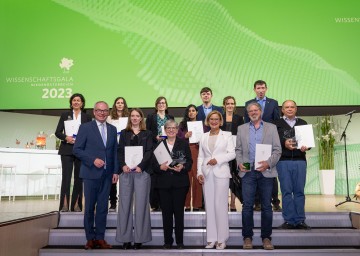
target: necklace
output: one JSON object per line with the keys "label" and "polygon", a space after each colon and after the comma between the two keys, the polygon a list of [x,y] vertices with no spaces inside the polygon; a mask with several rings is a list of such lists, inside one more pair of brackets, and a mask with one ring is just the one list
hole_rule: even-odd
{"label": "necklace", "polygon": [[219,134],[219,130],[213,131],[210,130],[210,135],[218,135]]}

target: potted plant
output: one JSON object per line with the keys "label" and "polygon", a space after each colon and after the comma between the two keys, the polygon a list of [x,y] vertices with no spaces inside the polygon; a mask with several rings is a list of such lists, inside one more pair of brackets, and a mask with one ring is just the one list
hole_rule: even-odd
{"label": "potted plant", "polygon": [[320,188],[322,194],[335,194],[335,181],[334,158],[334,145],[336,141],[336,134],[334,127],[334,121],[332,116],[329,115],[321,117],[318,117],[317,128],[317,132],[318,136],[317,139],[319,143],[318,149],[320,177]]}

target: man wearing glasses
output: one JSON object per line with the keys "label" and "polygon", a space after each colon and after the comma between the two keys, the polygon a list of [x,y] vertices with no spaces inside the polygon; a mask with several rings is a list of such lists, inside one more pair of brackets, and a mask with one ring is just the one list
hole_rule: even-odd
{"label": "man wearing glasses", "polygon": [[[94,107],[94,112],[95,120],[81,125],[79,130],[73,150],[73,154],[81,160],[80,176],[83,180],[84,188],[85,205],[84,218],[84,225],[87,242],[84,249],[93,249],[97,248],[104,249],[109,249],[113,247],[104,240],[106,226],[108,199],[112,182],[115,183],[118,181],[119,166],[117,154],[117,132],[115,127],[107,123],[106,120],[109,114],[109,108],[107,103],[103,101],[98,101]],[[96,213],[95,217],[94,209]]]}

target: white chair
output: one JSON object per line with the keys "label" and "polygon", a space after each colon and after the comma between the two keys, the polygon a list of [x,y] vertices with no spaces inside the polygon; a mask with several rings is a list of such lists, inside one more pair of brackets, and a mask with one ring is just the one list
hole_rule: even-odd
{"label": "white chair", "polygon": [[[6,187],[7,189],[7,178],[6,176],[10,175],[9,188],[8,192],[9,194],[9,201],[11,201],[11,197],[12,197],[12,201],[15,201],[15,189],[16,183],[15,185],[16,177],[16,164],[9,164],[11,163],[6,164],[2,163],[4,164],[0,164],[0,172],[1,185],[1,189],[4,189],[5,193],[7,192]],[[2,191],[0,191],[0,200],[1,202]]]}
{"label": "white chair", "polygon": [[[44,169],[44,179],[43,179],[45,183],[43,187],[43,200],[45,200],[45,194],[47,200],[49,196],[49,188],[54,187],[55,190],[54,195],[55,193],[55,198],[53,199],[57,200],[57,195],[59,199],[60,197],[60,192],[62,176],[62,169],[61,165],[46,165]],[[52,180],[52,182],[51,183],[49,177],[51,176],[55,176],[55,185]]]}

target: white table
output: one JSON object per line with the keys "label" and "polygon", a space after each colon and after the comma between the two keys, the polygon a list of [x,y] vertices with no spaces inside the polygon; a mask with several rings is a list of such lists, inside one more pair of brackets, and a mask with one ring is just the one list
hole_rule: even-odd
{"label": "white table", "polygon": [[[49,187],[54,186],[54,193],[49,194],[55,194],[56,179],[55,174],[47,179],[48,184],[45,184],[45,177],[44,174],[45,166],[54,165],[61,165],[61,161],[57,150],[21,149],[23,148],[0,148],[0,164],[12,164],[16,165],[15,186],[15,196],[26,196],[43,195],[45,185]],[[3,170],[1,184],[4,185],[1,192],[2,196],[7,196],[10,192],[10,183],[12,180],[9,173]]]}

